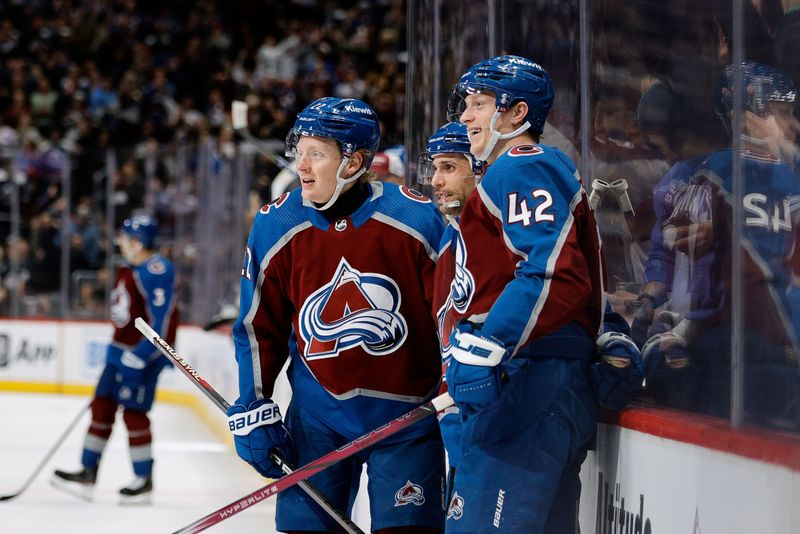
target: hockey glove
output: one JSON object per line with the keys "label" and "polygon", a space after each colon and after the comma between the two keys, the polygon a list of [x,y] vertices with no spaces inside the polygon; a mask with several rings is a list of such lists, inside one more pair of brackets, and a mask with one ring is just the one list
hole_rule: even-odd
{"label": "hockey glove", "polygon": [[260,399],[250,403],[248,408],[241,404],[234,404],[227,410],[229,428],[233,434],[237,454],[263,476],[276,479],[285,475],[278,465],[274,464],[270,458],[271,451],[277,448],[290,466],[295,464],[297,456],[291,438],[282,421],[279,408],[275,403],[268,399]]}
{"label": "hockey glove", "polygon": [[679,326],[666,332],[653,335],[644,346],[642,350],[642,356],[644,364],[645,374],[648,378],[654,372],[663,366],[670,369],[681,369],[688,366],[690,362],[686,339],[683,337],[684,329],[679,327],[687,321],[683,321]]}
{"label": "hockey glove", "polygon": [[508,359],[509,353],[498,340],[483,335],[478,328],[468,322],[461,322],[450,336],[450,348],[449,353],[452,357],[446,372],[446,378],[450,394],[461,411],[462,420],[499,398],[501,383],[501,371],[499,364]]}
{"label": "hockey glove", "polygon": [[601,406],[610,410],[617,411],[622,410],[639,392],[644,378],[642,360],[639,350],[633,340],[624,334],[616,332],[607,332],[599,337],[596,345],[600,361],[593,364],[590,369],[590,379],[597,399]]}

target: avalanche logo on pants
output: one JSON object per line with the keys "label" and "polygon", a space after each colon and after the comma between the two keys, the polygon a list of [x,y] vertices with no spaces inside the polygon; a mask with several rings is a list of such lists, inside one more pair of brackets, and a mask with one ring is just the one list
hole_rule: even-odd
{"label": "avalanche logo on pants", "polygon": [[453,496],[449,505],[446,518],[447,519],[459,520],[463,516],[464,500],[457,492],[454,492]]}
{"label": "avalanche logo on pants", "polygon": [[392,279],[377,273],[362,273],[353,268],[342,258],[331,282],[311,294],[302,306],[299,315],[300,334],[305,343],[305,355],[308,360],[336,357],[343,352],[358,345],[368,353],[376,356],[391,354],[405,341],[408,331],[406,321],[400,313],[401,295],[398,286]]}
{"label": "avalanche logo on pants", "polygon": [[395,507],[404,506],[408,504],[413,504],[416,506],[421,506],[425,501],[423,488],[419,485],[413,483],[409,480],[405,485],[396,492],[395,497]]}

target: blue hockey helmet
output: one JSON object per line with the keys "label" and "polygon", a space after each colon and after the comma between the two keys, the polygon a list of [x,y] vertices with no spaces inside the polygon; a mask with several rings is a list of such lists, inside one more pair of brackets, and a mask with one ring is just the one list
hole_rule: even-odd
{"label": "blue hockey helmet", "polygon": [[146,215],[137,215],[124,220],[121,230],[124,233],[138,240],[145,248],[150,250],[154,248],[156,238],[158,234],[158,222],[153,218]]}
{"label": "blue hockey helmet", "polygon": [[[746,61],[741,64],[743,88],[743,108],[761,117],[766,117],[771,114],[769,104],[771,102],[784,102],[794,104],[797,94],[792,78],[770,66],[752,61]],[[716,111],[727,125],[729,121],[728,115],[733,109],[735,65],[728,65],[720,78],[715,95],[716,103]]]}
{"label": "blue hockey helmet", "polygon": [[477,63],[467,70],[453,88],[448,104],[448,119],[457,122],[465,107],[466,95],[489,92],[495,95],[497,112],[504,112],[518,102],[526,102],[529,108],[526,119],[532,132],[539,135],[543,131],[545,120],[552,106],[554,95],[554,90],[549,74],[538,64],[523,57],[511,55],[503,55]]}
{"label": "blue hockey helmet", "polygon": [[467,133],[466,125],[456,122],[448,122],[437,130],[428,140],[427,149],[419,155],[417,167],[417,182],[423,185],[429,185],[434,175],[433,160],[436,156],[444,154],[463,154],[470,163],[473,175],[480,174],[482,164],[470,152],[470,144]]}
{"label": "blue hockey helmet", "polygon": [[294,126],[286,138],[286,155],[294,158],[297,143],[302,136],[313,136],[333,139],[338,145],[344,157],[349,158],[359,149],[369,152],[369,157],[364,166],[368,167],[380,141],[380,129],[378,117],[375,111],[365,103],[356,99],[346,99],[331,97],[323,97],[311,103],[298,114]]}
{"label": "blue hockey helmet", "polygon": [[[326,210],[336,202],[344,186],[358,179],[369,167],[380,142],[380,127],[378,117],[375,111],[365,103],[356,99],[346,99],[331,97],[323,97],[311,103],[298,114],[296,121],[286,138],[286,156],[296,158],[296,149],[299,139],[304,136],[310,136],[328,138],[336,142],[342,155],[342,160],[336,174],[337,186],[331,198],[322,206],[312,206],[320,210]],[[341,173],[350,159],[358,150],[365,150],[365,160],[359,170],[350,178],[342,178]]]}

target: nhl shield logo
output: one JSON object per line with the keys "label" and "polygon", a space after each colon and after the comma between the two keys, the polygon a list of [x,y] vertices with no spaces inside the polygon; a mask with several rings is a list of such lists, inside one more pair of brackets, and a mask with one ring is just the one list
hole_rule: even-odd
{"label": "nhl shield logo", "polygon": [[305,341],[305,355],[308,360],[336,357],[343,351],[360,345],[370,355],[380,356],[390,354],[405,342],[408,332],[407,322],[399,312],[401,301],[400,289],[393,280],[379,273],[362,273],[351,267],[343,257],[331,281],[310,295],[302,305],[299,316],[300,337]]}
{"label": "nhl shield logo", "polygon": [[458,520],[462,517],[463,513],[464,503],[464,499],[455,491],[448,507],[446,519]]}
{"label": "nhl shield logo", "polygon": [[409,480],[405,485],[396,492],[395,497],[395,507],[404,506],[410,504],[417,506],[421,506],[425,501],[423,488],[419,485],[413,483]]}

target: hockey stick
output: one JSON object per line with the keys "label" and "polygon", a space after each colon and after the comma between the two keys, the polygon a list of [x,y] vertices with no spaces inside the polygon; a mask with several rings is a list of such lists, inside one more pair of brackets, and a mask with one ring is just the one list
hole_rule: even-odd
{"label": "hockey stick", "polygon": [[[206,395],[224,414],[231,405],[212,387],[182,358],[175,352],[173,348],[154,331],[142,318],[138,316],[135,320],[135,327],[166,356],[178,364],[178,368],[188,377],[195,380],[198,386]],[[317,488],[307,481],[302,481],[299,486],[349,534],[364,534],[362,530],[335,508]],[[277,465],[288,475],[294,473],[283,457],[274,450],[270,455],[273,462]]]}
{"label": "hockey stick", "polygon": [[23,485],[17,492],[8,495],[0,496],[0,502],[12,500],[20,495],[28,488],[35,478],[41,471],[70,433],[81,419],[83,415],[91,406],[91,402],[83,407],[69,424],[58,439],[52,446],[45,456],[32,473]]}
{"label": "hockey stick", "polygon": [[357,439],[297,469],[293,472],[245,496],[177,531],[172,534],[191,534],[200,532],[268,498],[297,484],[301,481],[406,428],[420,420],[441,410],[453,404],[452,397],[445,393]]}
{"label": "hockey stick", "polygon": [[287,169],[290,165],[288,161],[267,148],[262,140],[258,139],[249,131],[248,124],[248,106],[246,102],[242,101],[233,101],[231,111],[231,120],[234,131],[240,135],[245,141],[249,143],[262,155],[278,166],[282,169]]}

